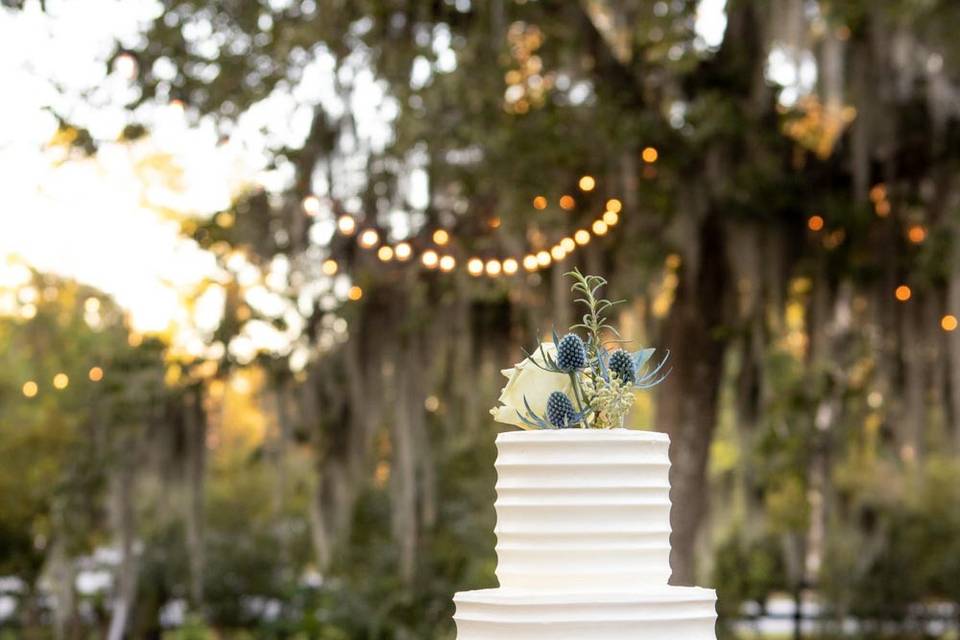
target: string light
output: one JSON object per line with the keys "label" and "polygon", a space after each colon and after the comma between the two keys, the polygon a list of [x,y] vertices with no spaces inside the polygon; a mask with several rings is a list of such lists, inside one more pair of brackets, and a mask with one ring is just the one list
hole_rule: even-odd
{"label": "string light", "polygon": [[379,235],[375,229],[366,229],[359,235],[359,243],[361,247],[370,249],[379,242]]}
{"label": "string light", "polygon": [[488,225],[489,225],[491,229],[496,229],[500,227],[502,223],[502,219],[498,216],[494,216],[488,221]]}
{"label": "string light", "polygon": [[596,180],[592,176],[588,175],[584,175],[579,179],[578,185],[581,190],[585,192],[590,192],[595,188],[596,184]]}
{"label": "string light", "polygon": [[615,212],[611,211],[606,211],[602,217],[603,222],[608,226],[614,226],[618,223],[619,219],[619,215]]}
{"label": "string light", "polygon": [[908,301],[912,296],[912,291],[910,287],[904,284],[897,287],[895,291],[895,295],[896,299],[902,302]]}
{"label": "string light", "polygon": [[875,212],[878,217],[884,218],[888,216],[891,211],[891,206],[889,200],[883,200],[876,203],[875,206]]}
{"label": "string light", "polygon": [[491,259],[486,262],[485,268],[486,272],[489,276],[494,277],[498,276],[501,272],[502,267],[500,261],[496,259]]}
{"label": "string light", "polygon": [[957,329],[958,325],[958,321],[957,317],[951,314],[946,314],[941,319],[941,327],[944,331],[951,332]]}
{"label": "string light", "polygon": [[622,210],[622,205],[621,201],[615,198],[607,200],[606,209],[613,212],[618,213]]}
{"label": "string light", "polygon": [[548,204],[547,198],[541,195],[539,195],[533,198],[533,205],[535,209],[539,210],[543,210],[547,208]]}
{"label": "string light", "polygon": [[444,255],[440,260],[439,265],[441,270],[445,272],[449,272],[453,270],[456,266],[456,262],[455,258],[451,255]]}
{"label": "string light", "polygon": [[597,220],[593,222],[592,227],[593,233],[598,236],[602,236],[606,234],[608,230],[608,225],[602,220]]}
{"label": "string light", "polygon": [[507,258],[502,262],[503,272],[507,275],[511,275],[515,274],[518,270],[519,266],[517,260],[513,258]]}
{"label": "string light", "polygon": [[333,276],[338,272],[339,268],[338,264],[335,260],[331,259],[326,259],[323,263],[321,268],[323,273],[328,276]]}
{"label": "string light", "polygon": [[104,375],[102,368],[98,366],[94,366],[89,370],[88,375],[89,380],[94,382],[98,382],[102,380]]}
{"label": "string light", "polygon": [[883,183],[878,183],[871,188],[869,194],[870,199],[875,203],[879,202],[887,198],[887,194],[886,185]]}
{"label": "string light", "polygon": [[69,384],[69,378],[66,374],[61,372],[56,374],[53,379],[53,385],[56,389],[61,390],[65,389]]}
{"label": "string light", "polygon": [[439,262],[439,257],[436,251],[432,250],[428,250],[424,252],[421,258],[422,264],[428,268],[431,269],[435,268]]}
{"label": "string light", "polygon": [[392,260],[394,256],[394,252],[393,248],[388,245],[382,245],[378,250],[377,255],[380,260],[384,262],[388,262]]}
{"label": "string light", "polygon": [[474,276],[478,276],[482,274],[484,269],[484,264],[482,260],[478,258],[472,258],[468,261],[467,268],[469,273]]}
{"label": "string light", "polygon": [[910,227],[907,236],[911,243],[918,244],[923,243],[926,238],[927,234],[926,228],[922,225],[916,224]]}
{"label": "string light", "polygon": [[310,216],[318,216],[321,210],[321,203],[318,197],[311,195],[304,198],[302,205],[306,214]]}
{"label": "string light", "polygon": [[400,261],[406,261],[411,257],[412,253],[412,249],[409,243],[405,242],[401,242],[395,246],[395,254],[396,258]]}
{"label": "string light", "polygon": [[550,265],[552,260],[550,253],[546,250],[542,250],[536,254],[537,261],[540,267],[546,267]]}
{"label": "string light", "polygon": [[356,230],[356,222],[354,218],[348,215],[342,215],[337,222],[338,229],[342,235],[350,236],[354,234]]}
{"label": "string light", "polygon": [[439,246],[444,246],[448,243],[450,238],[449,234],[446,230],[442,229],[438,229],[433,233],[432,238],[434,243]]}
{"label": "string light", "polygon": [[354,285],[349,289],[348,294],[348,298],[352,301],[357,301],[361,299],[363,295],[363,291],[361,287]]}
{"label": "string light", "polygon": [[537,257],[531,254],[527,254],[523,259],[523,265],[524,269],[530,272],[534,271],[538,268],[538,264]]}
{"label": "string light", "polygon": [[642,152],[642,158],[644,162],[650,163],[654,163],[658,160],[659,154],[656,148],[649,146],[644,148]]}
{"label": "string light", "polygon": [[817,232],[823,229],[825,223],[823,217],[819,215],[813,215],[808,219],[807,224],[808,228],[812,231]]}
{"label": "string light", "polygon": [[35,397],[38,392],[38,386],[36,382],[31,379],[23,384],[22,388],[22,392],[25,397],[30,398]]}
{"label": "string light", "polygon": [[576,244],[574,240],[569,237],[565,237],[560,241],[559,246],[563,249],[565,253],[569,253],[575,250]]}
{"label": "string light", "polygon": [[575,232],[574,237],[574,241],[581,246],[590,243],[590,233],[585,229],[580,229]]}
{"label": "string light", "polygon": [[563,195],[559,200],[559,204],[562,209],[566,210],[570,210],[574,208],[576,203],[574,198],[569,195]]}
{"label": "string light", "polygon": [[564,259],[566,255],[566,252],[559,244],[552,247],[550,251],[551,258],[556,261],[560,261]]}

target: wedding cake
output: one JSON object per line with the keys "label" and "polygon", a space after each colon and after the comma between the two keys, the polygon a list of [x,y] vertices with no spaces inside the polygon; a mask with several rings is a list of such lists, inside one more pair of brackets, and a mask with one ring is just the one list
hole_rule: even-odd
{"label": "wedding cake", "polygon": [[509,432],[498,435],[496,524],[499,588],[457,593],[455,597],[457,640],[635,640],[640,639],[703,640],[715,638],[715,592],[702,588],[668,586],[670,545],[669,438],[661,433],[623,429],[591,429],[567,428]]}

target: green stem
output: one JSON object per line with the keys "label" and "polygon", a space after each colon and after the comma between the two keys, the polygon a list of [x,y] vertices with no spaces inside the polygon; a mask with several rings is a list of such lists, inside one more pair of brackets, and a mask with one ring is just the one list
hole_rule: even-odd
{"label": "green stem", "polygon": [[585,414],[583,416],[584,408],[584,402],[582,396],[582,390],[580,386],[579,380],[576,372],[572,372],[567,375],[569,375],[573,386],[574,394],[578,407],[578,409],[582,416],[581,421],[582,428],[586,429],[587,427]]}

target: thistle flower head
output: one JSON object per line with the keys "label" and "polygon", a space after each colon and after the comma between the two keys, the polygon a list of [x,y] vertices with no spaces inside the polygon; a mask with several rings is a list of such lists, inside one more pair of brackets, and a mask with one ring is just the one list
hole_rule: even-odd
{"label": "thistle flower head", "polygon": [[568,333],[561,339],[557,345],[556,363],[559,369],[569,374],[586,366],[587,358],[586,348],[581,338],[577,335],[572,333]]}
{"label": "thistle flower head", "polygon": [[553,391],[548,398],[546,409],[546,417],[550,424],[557,428],[565,428],[571,426],[577,416],[571,401],[567,395],[559,391]]}
{"label": "thistle flower head", "polygon": [[618,379],[623,383],[631,385],[636,382],[636,371],[633,358],[630,353],[623,349],[618,349],[611,354],[609,361],[609,370],[617,375]]}

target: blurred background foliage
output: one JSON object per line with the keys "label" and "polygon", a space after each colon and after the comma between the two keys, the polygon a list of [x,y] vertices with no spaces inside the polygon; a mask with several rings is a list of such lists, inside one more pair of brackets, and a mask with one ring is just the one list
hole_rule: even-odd
{"label": "blurred background foliage", "polygon": [[[84,186],[67,206],[72,218],[115,209],[98,248],[42,223],[31,236],[65,239],[113,275],[126,273],[134,294],[100,290],[90,270],[51,268],[23,246],[0,245],[0,638],[452,638],[453,591],[494,585],[493,405],[502,381],[498,371],[521,357],[552,325],[567,326],[575,315],[564,272],[575,266],[611,280],[610,297],[628,299],[618,319],[629,339],[671,350],[674,372],[662,386],[638,399],[632,423],[670,432],[673,464],[673,582],[718,589],[721,635],[956,637],[960,633],[960,7],[953,0],[266,0],[235,2],[3,2],[5,40],[13,47],[32,47],[20,72],[50,83],[45,93],[24,85],[9,95],[51,122],[34,148],[57,185],[72,170]],[[109,31],[87,61],[73,39],[61,43],[61,57],[84,58],[90,73],[73,75],[43,61],[38,42],[15,43],[14,34],[40,26],[57,49],[57,33],[79,33],[135,13],[134,29]],[[173,230],[180,248],[162,260],[173,312],[138,269]],[[48,206],[14,197],[1,215],[13,238]],[[13,195],[29,171],[21,147],[8,144],[0,157]],[[173,148],[170,122],[212,140]],[[129,220],[145,211],[158,225],[136,233]],[[122,179],[96,192],[94,181],[123,167]],[[144,323],[136,305],[160,312],[160,323]],[[241,158],[220,173],[221,153]]]}

